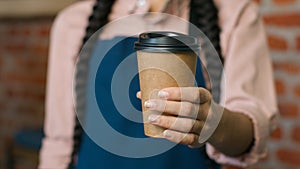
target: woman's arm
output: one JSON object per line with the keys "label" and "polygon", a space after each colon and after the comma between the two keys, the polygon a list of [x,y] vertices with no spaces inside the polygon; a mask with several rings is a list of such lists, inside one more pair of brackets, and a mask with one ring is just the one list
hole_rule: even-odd
{"label": "woman's arm", "polygon": [[73,143],[73,135],[75,115],[72,90],[73,92],[73,74],[74,72],[76,55],[78,54],[84,32],[86,21],[92,6],[92,1],[86,1],[77,3],[67,8],[60,13],[53,24],[51,32],[49,57],[47,81],[46,104],[46,113],[44,127],[45,133],[40,154],[39,169],[46,169],[53,168],[58,169],[66,169],[70,161]]}
{"label": "woman's arm", "polygon": [[[248,3],[243,8],[228,37],[227,47],[225,51],[225,67],[222,90],[223,91],[221,105],[213,106],[217,108],[225,107],[223,115],[215,118],[222,117],[216,132],[209,138],[207,148],[210,157],[221,163],[228,163],[244,167],[255,163],[261,158],[266,155],[266,141],[271,132],[276,127],[277,112],[276,99],[273,81],[272,69],[263,24],[258,15],[257,9],[252,3]],[[165,127],[174,127],[165,132],[167,139],[175,142],[179,142],[193,146],[200,146],[196,141],[204,126],[203,124],[209,112],[207,107],[212,104],[210,100],[205,104],[198,106],[199,111],[195,111],[198,105],[192,100],[188,100],[187,114],[193,114],[196,112],[201,115],[194,121],[188,116],[177,121],[177,125],[169,125],[176,120],[170,116],[152,117],[153,124]],[[168,106],[171,110],[169,114],[176,113],[176,109],[172,108],[175,104],[173,103]],[[166,109],[153,109],[166,112]],[[172,102],[174,98],[170,98],[167,103]],[[163,103],[156,103],[157,105],[166,104],[165,100]],[[212,129],[217,126],[211,125]],[[193,90],[197,90],[200,88],[195,88]],[[171,89],[162,89],[166,91]],[[167,91],[171,93],[175,91]],[[180,104],[184,102],[182,99]]]}

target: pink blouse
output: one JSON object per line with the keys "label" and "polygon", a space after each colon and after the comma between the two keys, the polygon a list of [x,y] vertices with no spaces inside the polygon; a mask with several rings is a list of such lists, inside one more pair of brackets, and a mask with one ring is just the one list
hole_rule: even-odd
{"label": "pink blouse", "polygon": [[[219,24],[221,28],[221,41],[222,51],[225,61],[222,89],[221,104],[230,110],[243,113],[252,119],[254,125],[255,137],[254,145],[248,153],[235,158],[227,156],[219,152],[215,149],[211,145],[207,144],[207,152],[210,157],[220,163],[230,164],[245,167],[255,163],[261,158],[266,155],[266,145],[267,139],[271,132],[275,129],[278,117],[271,64],[269,56],[264,27],[259,15],[257,6],[247,0],[214,0],[219,10]],[[88,21],[87,19],[91,12],[94,1],[80,1],[60,12],[52,27],[49,59],[46,104],[45,131],[46,136],[43,141],[42,148],[40,152],[40,158],[39,169],[65,169],[69,163],[72,150],[73,140],[74,121],[75,117],[72,93],[73,74],[75,68],[74,61],[79,51]],[[146,0],[146,5],[139,8],[134,8],[137,0],[116,0],[109,18],[111,21],[132,13],[146,14],[149,10],[149,5]],[[166,6],[163,12],[169,13],[180,17],[188,21],[189,13],[189,0],[184,1],[178,0],[172,0]],[[114,30],[112,29],[103,33],[107,38],[115,35]],[[174,25],[174,31],[186,32],[186,28],[177,28]],[[176,12],[178,8],[177,1],[182,1],[180,7],[182,10],[180,13]],[[160,30],[163,23],[159,22],[153,29]],[[141,24],[134,24],[135,28],[141,26]]]}

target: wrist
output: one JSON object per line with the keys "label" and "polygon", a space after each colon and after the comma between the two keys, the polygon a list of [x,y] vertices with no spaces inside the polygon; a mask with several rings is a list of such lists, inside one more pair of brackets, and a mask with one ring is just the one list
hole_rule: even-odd
{"label": "wrist", "polygon": [[210,138],[208,139],[208,143],[209,143],[219,151],[229,156],[235,157],[240,155],[246,152],[252,144],[254,139],[253,126],[252,121],[245,115],[241,113],[233,112],[225,108],[224,109],[221,120],[216,129]]}
{"label": "wrist", "polygon": [[222,144],[226,138],[225,139],[226,135],[226,130],[228,130],[227,127],[228,129],[228,124],[227,124],[229,120],[227,119],[229,118],[228,115],[228,110],[227,112],[225,108],[222,108],[223,110],[221,119],[218,124],[218,125],[215,130],[211,136],[208,140],[208,144],[209,143],[214,146],[217,145],[222,145]]}

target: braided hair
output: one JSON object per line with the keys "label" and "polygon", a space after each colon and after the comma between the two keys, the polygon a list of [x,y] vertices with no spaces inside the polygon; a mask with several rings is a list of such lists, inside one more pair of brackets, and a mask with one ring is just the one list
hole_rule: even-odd
{"label": "braided hair", "polygon": [[[199,28],[209,38],[220,57],[221,55],[221,51],[219,33],[220,35],[220,29],[217,23],[218,19],[218,11],[213,2],[213,0],[191,0],[190,5],[190,22]],[[108,16],[110,12],[115,0],[97,0],[93,8],[92,13],[89,17],[89,22],[86,28],[86,32],[82,42],[82,46],[91,38],[93,34],[106,24],[108,23]],[[68,168],[70,169],[75,168],[75,158],[79,150],[80,145],[81,141],[81,137],[83,133],[83,130],[80,124],[78,116],[83,116],[83,113],[78,112],[75,120],[75,124],[73,140],[73,150],[72,154],[71,161]],[[79,59],[84,60],[88,60],[89,52],[92,46],[84,48],[87,50],[82,52]],[[83,105],[76,104],[76,110],[80,109],[83,110]],[[80,93],[75,97],[80,98],[84,98],[84,93]],[[207,67],[210,67],[209,59],[207,59],[208,64]],[[81,68],[85,66],[78,65],[76,66]],[[216,86],[212,86],[212,89],[216,88]],[[92,42],[88,44],[93,44]]]}
{"label": "braided hair", "polygon": [[[218,24],[218,10],[214,4],[213,0],[191,0],[190,7],[190,22],[202,31],[207,37],[213,45],[219,57],[214,57],[215,53],[211,53],[211,51],[205,50],[204,52],[207,63],[207,69],[209,73],[209,76],[211,84],[211,89],[213,98],[216,102],[220,102],[220,88],[222,72],[221,65],[224,61],[221,53],[220,38],[220,28]],[[200,45],[205,49],[209,42],[205,41]],[[190,28],[189,32],[192,36],[194,34],[192,29]],[[217,58],[219,58],[221,62],[216,61]]]}
{"label": "braided hair", "polygon": [[[88,19],[89,21],[85,31],[86,31],[85,35],[82,41],[82,48],[80,56],[82,57],[77,58],[82,61],[78,62],[77,69],[81,69],[87,66],[85,65],[84,65],[87,61],[89,57],[91,49],[94,47],[92,46],[87,46],[83,47],[87,41],[88,41],[91,37],[94,42],[96,37],[92,37],[93,34],[106,24],[108,23],[108,17],[113,5],[114,1],[115,0],[97,0],[93,7],[92,12]],[[77,115],[75,118],[75,123],[73,139],[73,149],[71,157],[71,161],[69,164],[68,168],[71,169],[75,168],[76,164],[75,163],[75,159],[80,147],[81,139],[83,132],[82,126],[81,125],[79,121],[84,115],[84,111],[77,111],[80,110],[85,110],[83,102],[80,104],[76,104]],[[84,93],[85,92],[80,92],[82,93],[76,93],[76,99],[79,98],[85,98]],[[81,85],[85,85],[82,83],[86,83],[86,81],[84,81],[80,84],[74,87],[77,88]],[[93,43],[92,42],[87,44],[88,45],[92,45]],[[76,76],[80,76],[80,74],[76,73]]]}

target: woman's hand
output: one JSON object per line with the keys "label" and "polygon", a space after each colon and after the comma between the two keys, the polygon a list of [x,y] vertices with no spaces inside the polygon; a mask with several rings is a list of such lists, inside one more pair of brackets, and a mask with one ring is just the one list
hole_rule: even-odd
{"label": "woman's hand", "polygon": [[[172,87],[163,89],[158,92],[158,99],[153,99],[147,100],[144,104],[144,106],[153,111],[162,112],[162,115],[150,115],[148,120],[152,124],[165,128],[163,135],[166,139],[176,143],[186,144],[190,147],[199,147],[206,142],[208,142],[221,152],[230,156],[237,156],[247,151],[253,142],[254,135],[252,122],[248,117],[241,113],[231,111],[213,102],[212,97],[209,91],[203,88],[193,87]],[[141,94],[139,91],[136,96],[141,99]]]}
{"label": "woman's hand", "polygon": [[[218,112],[218,116],[210,116],[214,119],[208,118],[210,110],[213,110],[210,105],[214,105],[212,99],[211,95],[209,91],[203,88],[191,87],[185,87],[181,88],[174,87],[170,88],[166,88],[158,92],[158,97],[161,99],[152,99],[145,102],[144,106],[151,110],[164,113],[160,115],[150,115],[148,120],[151,124],[156,125],[162,127],[166,129],[163,134],[165,138],[171,141],[188,145],[191,147],[198,147],[202,145],[212,135],[218,124],[223,113]],[[137,93],[138,97],[140,98],[140,93]],[[206,120],[210,121],[209,123],[205,123]],[[200,134],[201,136],[199,140]]]}

